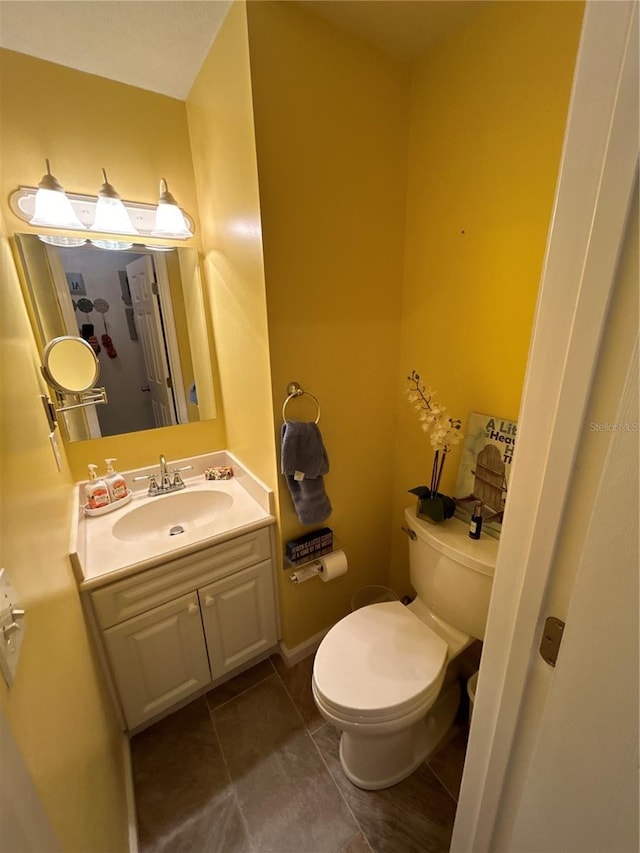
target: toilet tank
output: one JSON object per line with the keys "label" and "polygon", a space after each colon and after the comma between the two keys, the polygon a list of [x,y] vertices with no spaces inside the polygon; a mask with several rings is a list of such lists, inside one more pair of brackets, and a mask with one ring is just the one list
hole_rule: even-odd
{"label": "toilet tank", "polygon": [[455,517],[436,525],[418,518],[415,507],[405,508],[405,517],[409,528],[415,532],[416,538],[411,538],[409,547],[410,576],[412,585],[420,599],[436,616],[474,638],[483,640],[484,636],[498,548],[498,540],[485,534],[477,541],[469,537],[469,525]]}

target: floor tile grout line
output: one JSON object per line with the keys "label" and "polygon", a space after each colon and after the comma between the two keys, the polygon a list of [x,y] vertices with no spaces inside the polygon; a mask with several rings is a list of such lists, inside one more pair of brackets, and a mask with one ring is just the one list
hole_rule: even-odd
{"label": "floor tile grout line", "polygon": [[[258,680],[240,692],[221,703],[213,708],[211,708],[207,699],[207,695],[205,692],[204,697],[210,712],[218,710],[233,701],[242,696],[259,684],[260,684],[278,674],[275,668],[269,659],[266,659],[272,667],[273,672]],[[218,687],[228,683],[230,682],[223,682]],[[216,690],[215,686],[212,690]]]}
{"label": "floor tile grout line", "polygon": [[207,706],[210,720],[215,737],[219,747],[222,758],[227,774],[231,788],[232,794],[236,804],[240,818],[245,829],[250,848],[253,853],[258,853],[254,845],[252,836],[239,800],[236,786],[230,771],[226,757],[213,715],[213,710]]}
{"label": "floor tile grout line", "polygon": [[[314,736],[310,735],[309,736],[322,762],[326,768],[330,778],[340,797],[349,812],[353,818],[356,825],[366,840],[368,845],[373,852],[373,848],[365,831],[346,798],[342,792],[322,752],[315,741]],[[330,724],[326,722],[316,731],[319,731]]]}
{"label": "floor tile grout line", "polygon": [[[347,808],[360,832],[365,838],[373,853],[369,840],[361,825],[346,799],[342,793],[321,751],[318,746],[293,698],[288,690],[284,680],[276,670],[276,672],[288,697],[301,720],[306,733],[319,756],[322,763],[325,767],[330,778],[340,798]],[[329,724],[325,721],[316,731],[316,733]]]}
{"label": "floor tile grout line", "polygon": [[356,833],[341,849],[338,853],[344,853],[344,852],[354,840],[360,836],[364,838],[367,845],[367,849],[373,853],[373,850],[370,845],[368,839],[361,829],[360,832]]}
{"label": "floor tile grout line", "polygon": [[303,716],[291,694],[287,687],[286,683],[280,674],[274,666],[274,670],[288,698],[301,721],[304,729],[311,736],[307,725]]}
{"label": "floor tile grout line", "polygon": [[440,785],[451,798],[454,802],[457,810],[458,801],[457,797],[451,792],[446,784],[437,772],[431,765],[428,759],[425,763],[427,767],[436,779]]}

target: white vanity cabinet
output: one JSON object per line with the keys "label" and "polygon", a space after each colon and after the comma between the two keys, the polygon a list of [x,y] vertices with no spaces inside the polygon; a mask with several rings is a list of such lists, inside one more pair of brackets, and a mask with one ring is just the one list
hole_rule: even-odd
{"label": "white vanity cabinet", "polygon": [[275,648],[278,638],[270,530],[264,527],[180,558],[174,559],[87,592],[94,623],[128,728],[136,728]]}

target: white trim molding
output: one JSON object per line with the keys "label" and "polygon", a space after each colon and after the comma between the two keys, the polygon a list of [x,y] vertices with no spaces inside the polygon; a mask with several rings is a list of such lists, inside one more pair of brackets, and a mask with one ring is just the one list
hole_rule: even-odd
{"label": "white trim molding", "polygon": [[319,632],[291,649],[288,648],[282,640],[279,643],[279,653],[288,667],[291,667],[298,663],[315,652],[329,629],[329,627]]}
{"label": "white trim molding", "polygon": [[499,552],[468,750],[451,847],[452,853],[490,853],[530,660],[536,652],[544,593],[548,579],[606,315],[632,191],[638,176],[638,3],[630,0],[612,3],[587,0],[554,207],[540,289],[519,421],[518,451],[515,457]]}

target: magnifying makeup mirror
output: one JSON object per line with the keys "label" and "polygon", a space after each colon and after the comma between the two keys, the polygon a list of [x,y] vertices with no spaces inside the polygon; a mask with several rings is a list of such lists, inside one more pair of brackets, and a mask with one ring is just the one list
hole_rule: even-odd
{"label": "magnifying makeup mirror", "polygon": [[80,394],[93,388],[98,380],[100,372],[100,365],[95,353],[90,344],[82,338],[70,336],[62,336],[53,339],[47,343],[43,355],[43,364],[41,369],[46,382],[53,388],[65,394]]}

